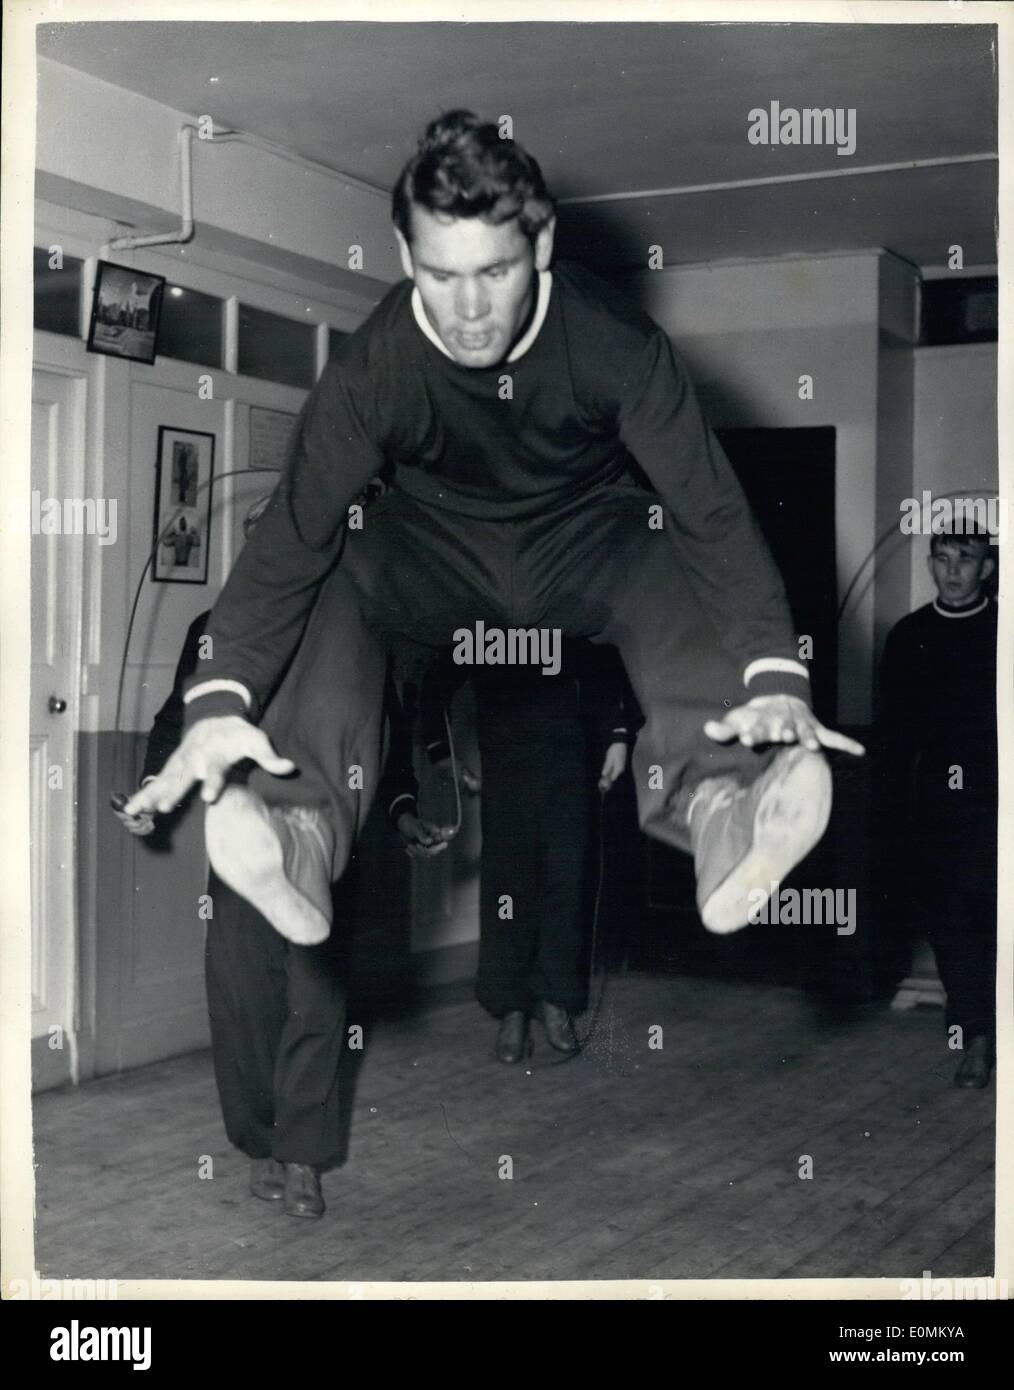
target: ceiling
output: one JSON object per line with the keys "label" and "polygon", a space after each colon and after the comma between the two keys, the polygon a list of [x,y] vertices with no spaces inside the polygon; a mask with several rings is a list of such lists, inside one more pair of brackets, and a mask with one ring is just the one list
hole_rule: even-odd
{"label": "ceiling", "polygon": [[[573,199],[791,177],[756,188],[713,189],[567,206],[560,217],[564,247],[602,265],[644,264],[647,244],[663,245],[667,263],[885,247],[923,267],[942,265],[950,245],[961,243],[966,265],[995,262],[996,161],[937,164],[932,167],[798,181],[799,174],[989,154],[998,148],[992,26],[948,25],[473,23],[158,23],[132,21],[51,25],[38,29],[41,54],[194,116],[204,114],[389,190],[424,123],[441,110],[466,105],[488,116],[512,115],[515,135],[536,155],[557,198]],[[750,109],[786,106],[854,109],[856,153],[840,157],[833,146],[752,146],[746,138]]]}

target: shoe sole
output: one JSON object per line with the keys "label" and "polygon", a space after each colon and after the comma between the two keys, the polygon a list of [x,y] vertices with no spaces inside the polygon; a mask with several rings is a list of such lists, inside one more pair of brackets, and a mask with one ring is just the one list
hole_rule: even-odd
{"label": "shoe sole", "polygon": [[522,1038],[517,1053],[509,1052],[506,1048],[502,1048],[498,1045],[494,1047],[493,1058],[506,1065],[515,1065],[531,1056],[534,1050],[534,1040],[531,1035],[528,1025],[526,1023],[525,1032]]}
{"label": "shoe sole", "polygon": [[305,1210],[295,1209],[287,1205],[284,1210],[286,1215],[292,1217],[306,1219],[320,1219],[324,1213],[324,1209],[319,1211],[313,1210]]}
{"label": "shoe sole", "polygon": [[580,1045],[575,1034],[562,1045],[554,1040],[544,1018],[541,1013],[536,1016],[544,1031],[547,1043],[555,1051],[565,1055],[574,1055],[580,1051]]}
{"label": "shoe sole", "polygon": [[320,944],[330,936],[331,924],[315,905],[286,877],[283,847],[268,811],[259,797],[243,788],[227,787],[218,801],[206,808],[205,837],[210,861],[217,875],[231,888],[255,907],[284,938],[295,944],[307,946]]}
{"label": "shoe sole", "polygon": [[766,903],[774,884],[779,885],[821,839],[830,818],[832,795],[831,773],[823,756],[798,747],[790,750],[762,776],[771,778],[771,784],[763,790],[755,810],[752,841],[747,854],[710,896],[700,913],[706,929],[717,934],[730,934],[748,925],[750,912],[757,910],[761,902],[753,895],[762,891]]}
{"label": "shoe sole", "polygon": [[251,1186],[250,1191],[251,1195],[259,1199],[270,1202],[281,1201],[284,1196],[284,1190],[280,1185],[277,1189],[263,1188],[259,1188]]}

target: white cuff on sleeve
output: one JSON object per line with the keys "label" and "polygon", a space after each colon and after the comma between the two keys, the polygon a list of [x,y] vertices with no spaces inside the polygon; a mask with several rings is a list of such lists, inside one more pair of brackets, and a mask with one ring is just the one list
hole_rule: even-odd
{"label": "white cuff on sleeve", "polygon": [[803,663],[784,658],[763,658],[752,661],[747,667],[744,673],[744,684],[748,685],[754,676],[762,673],[769,672],[787,673],[809,679],[809,671]]}
{"label": "white cuff on sleeve", "polygon": [[196,699],[208,694],[219,692],[231,692],[241,696],[248,710],[252,707],[252,696],[246,687],[239,682],[227,679],[211,679],[194,686],[184,694],[184,704],[188,704]]}

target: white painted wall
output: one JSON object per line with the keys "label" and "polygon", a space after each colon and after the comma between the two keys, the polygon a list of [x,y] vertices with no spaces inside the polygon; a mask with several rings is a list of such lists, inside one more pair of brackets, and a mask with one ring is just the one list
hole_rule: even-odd
{"label": "white painted wall", "polygon": [[[960,490],[963,495],[975,496],[980,489],[996,491],[998,484],[997,397],[997,344],[996,343],[920,348],[915,353],[915,396],[913,496],[921,497],[924,488],[937,495]],[[924,562],[929,542],[919,536],[908,542],[911,552],[911,608],[930,602],[935,593]]]}
{"label": "white painted wall", "polygon": [[[274,265],[289,259],[296,274],[354,290],[357,275],[381,286],[401,278],[387,196],[308,164],[236,142],[193,140],[194,213],[198,245],[236,255],[259,257]],[[97,217],[132,225],[138,233],[161,232],[179,224],[180,198],[178,131],[205,113],[177,111],[48,59],[38,60],[37,196]],[[349,246],[363,247],[362,271],[349,272]]]}
{"label": "white painted wall", "polygon": [[867,585],[874,598],[875,654],[878,662],[883,643],[891,627],[910,609],[910,578],[907,553],[897,542],[901,500],[911,496],[913,484],[914,367],[912,345],[882,331],[878,358],[877,433],[877,489],[876,534],[878,539],[889,532],[893,538],[878,549],[875,559],[865,568],[859,588],[861,593]]}

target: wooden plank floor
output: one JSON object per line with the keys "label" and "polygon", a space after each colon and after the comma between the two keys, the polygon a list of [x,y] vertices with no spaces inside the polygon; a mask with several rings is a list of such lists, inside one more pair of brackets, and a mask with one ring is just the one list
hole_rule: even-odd
{"label": "wooden plank floor", "polygon": [[[597,1028],[584,1055],[560,1066],[540,1035],[531,1064],[508,1068],[489,1057],[494,1025],[470,1002],[374,1026],[347,1084],[349,1139],[344,1164],[324,1176],[328,1213],[320,1223],[296,1221],[246,1193],[247,1163],[224,1139],[208,1053],[195,1054],[36,1099],[37,1261],[43,1275],[68,1277],[354,1280],[857,1277],[979,1276],[992,1272],[994,1092],[958,1092],[938,1010],[866,1010],[852,1019],[829,1019],[803,994],[770,986],[631,976],[611,981]],[[647,1047],[652,1024],[664,1027],[662,1050]],[[813,1179],[798,1177],[802,1155],[812,1157]],[[212,1158],[213,1178],[198,1177],[202,1155]],[[511,1181],[498,1176],[505,1155],[514,1163]]]}

